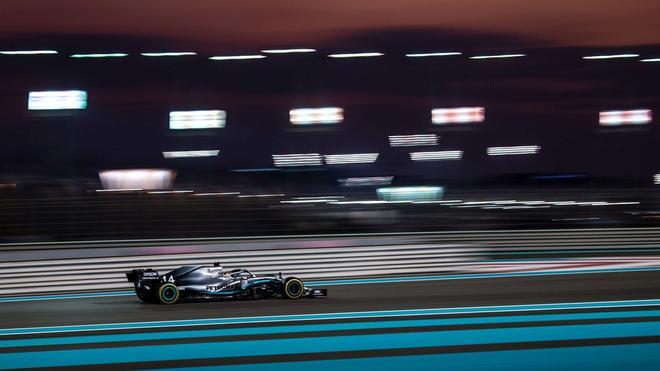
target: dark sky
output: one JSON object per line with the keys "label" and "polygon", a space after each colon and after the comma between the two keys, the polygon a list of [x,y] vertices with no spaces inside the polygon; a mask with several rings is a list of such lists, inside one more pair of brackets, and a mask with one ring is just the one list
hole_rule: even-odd
{"label": "dark sky", "polygon": [[[130,6],[104,0],[21,1],[0,0],[0,49],[53,48],[62,52],[56,56],[0,57],[0,178],[8,173],[92,175],[99,169],[137,167],[172,167],[182,178],[239,168],[272,167],[271,153],[381,153],[375,165],[334,169],[333,176],[418,175],[434,179],[474,179],[503,174],[576,173],[608,177],[638,178],[648,182],[660,169],[660,129],[657,118],[660,114],[660,63],[641,63],[636,60],[582,61],[581,56],[598,52],[636,51],[644,57],[660,57],[660,2],[644,0],[631,2],[606,0],[564,1],[509,0],[505,1],[433,1],[429,0],[335,1],[133,1]],[[72,116],[41,117],[26,110],[26,96],[30,90],[75,89],[89,91],[89,108]],[[437,133],[441,138],[439,146],[417,150],[465,150],[462,161],[412,164],[406,150],[388,148],[387,135]],[[175,135],[166,128],[169,110],[227,109],[228,127],[205,135]],[[288,125],[289,108],[321,105],[344,106],[346,120],[338,129],[315,132],[295,131]],[[432,107],[486,106],[486,123],[470,130],[434,127],[429,120]],[[597,123],[599,110],[646,108],[654,110],[654,123],[638,130],[602,130]],[[301,56],[274,56],[258,61],[210,62],[207,55],[252,52],[271,47],[313,47],[320,52]],[[493,160],[484,154],[487,146],[529,145],[542,145],[539,156]],[[222,154],[214,159],[164,160],[161,151],[219,148]],[[367,60],[334,60],[324,57],[329,51],[382,50],[386,56]],[[462,50],[463,57],[416,61],[402,57],[407,51]],[[75,60],[67,57],[69,52],[126,51],[132,56],[116,60]],[[498,51],[527,53],[528,57],[514,60],[472,61],[466,55]],[[167,51],[171,49],[198,51],[199,57],[158,59],[139,57],[139,51]]]}
{"label": "dark sky", "polygon": [[0,14],[0,39],[12,39],[25,35],[87,34],[122,35],[162,39],[179,46],[218,51],[228,44],[254,49],[284,45],[324,46],[326,42],[344,38],[351,34],[375,30],[416,28],[449,29],[466,33],[511,35],[520,39],[530,40],[538,46],[610,46],[652,44],[660,43],[660,3],[656,0],[580,0],[576,1],[518,0],[389,0],[368,1],[346,0],[321,1],[299,0],[247,0],[239,1],[217,0],[140,0],[125,2],[110,0],[2,0]]}

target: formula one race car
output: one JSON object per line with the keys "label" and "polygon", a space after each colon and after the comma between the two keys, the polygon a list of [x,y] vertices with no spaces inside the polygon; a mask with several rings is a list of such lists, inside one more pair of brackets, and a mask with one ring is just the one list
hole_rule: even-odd
{"label": "formula one race car", "polygon": [[258,299],[273,297],[296,299],[303,297],[322,297],[327,296],[327,289],[309,288],[304,286],[303,281],[295,277],[283,278],[281,274],[261,275],[256,275],[245,269],[236,269],[225,272],[218,262],[212,266],[183,266],[160,276],[157,271],[150,269],[135,269],[126,273],[128,281],[133,283],[138,298],[144,302],[152,303],[173,304],[181,300],[229,298]]}

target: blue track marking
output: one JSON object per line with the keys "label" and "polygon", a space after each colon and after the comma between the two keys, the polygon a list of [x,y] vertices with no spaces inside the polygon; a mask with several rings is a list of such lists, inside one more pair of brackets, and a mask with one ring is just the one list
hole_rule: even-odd
{"label": "blue track marking", "polygon": [[409,356],[397,356],[316,361],[282,362],[240,365],[197,367],[169,369],[174,370],[207,371],[215,370],[228,371],[299,371],[322,370],[362,371],[367,370],[390,371],[413,370],[422,371],[430,370],[457,371],[471,371],[475,370],[492,371],[554,371],[558,370],[569,371],[600,370],[605,371],[634,370],[639,371],[657,371],[659,367],[660,344],[649,344],[592,346],[583,347],[479,352]]}
{"label": "blue track marking", "polygon": [[0,329],[0,335],[13,335],[97,331],[160,328],[169,327],[184,327],[212,325],[244,324],[323,320],[395,317],[489,313],[501,313],[527,311],[541,311],[579,309],[597,309],[660,306],[660,299],[609,301],[562,303],[467,307],[417,309],[391,310],[359,312],[321,313],[247,317],[220,318],[202,319],[140,322],[62,326],[17,328]]}
{"label": "blue track marking", "polygon": [[569,275],[604,273],[617,273],[647,271],[660,271],[660,267],[647,267],[643,268],[622,268],[604,269],[582,270],[569,270],[557,271],[535,272],[513,273],[493,273],[471,274],[457,274],[433,276],[390,277],[386,278],[357,279],[320,281],[306,282],[306,285],[312,286],[316,285],[321,286],[349,285],[364,284],[375,284],[386,283],[409,282],[437,281],[450,280],[480,279],[493,278],[521,277],[544,276]]}
{"label": "blue track marking", "polygon": [[108,365],[120,363],[165,361],[232,357],[236,357],[353,351],[381,350],[449,346],[458,346],[528,342],[551,341],[660,336],[660,322],[642,322],[640,323],[618,323],[537,327],[442,331],[364,335],[238,341],[234,342],[212,342],[183,344],[101,348],[11,353],[0,354],[0,364],[5,369],[46,367],[97,365]]}
{"label": "blue track marking", "polygon": [[378,329],[421,328],[435,326],[468,325],[499,324],[508,324],[547,321],[586,320],[606,320],[610,319],[650,317],[660,317],[660,310],[646,310],[642,311],[627,311],[530,315],[483,317],[428,319],[400,320],[304,325],[255,327],[201,330],[150,332],[142,333],[60,337],[5,340],[0,340],[0,348],[62,345],[102,343],[175,339],[187,339],[207,337],[278,334],[295,333],[306,333],[326,331],[336,331]]}
{"label": "blue track marking", "polygon": [[0,329],[0,336],[7,335],[16,335],[54,333],[95,331],[100,331],[178,327],[183,327],[215,325],[266,323],[300,321],[370,318],[441,315],[492,313],[501,313],[527,311],[540,311],[580,309],[632,308],[637,307],[660,306],[660,299],[609,301],[560,303],[490,306],[418,309],[392,310],[357,312],[321,313],[247,317],[220,318],[202,319],[140,322],[62,326],[17,328]]}
{"label": "blue track marking", "polygon": [[[397,283],[454,280],[477,279],[505,278],[565,275],[570,275],[608,273],[621,273],[651,271],[660,271],[660,267],[643,267],[639,268],[624,268],[577,270],[550,271],[540,272],[502,273],[460,274],[451,274],[427,276],[417,276],[374,278],[330,280],[304,282],[307,287],[317,286],[337,286],[346,285],[369,284]],[[132,291],[119,291],[115,292],[98,292],[75,294],[61,294],[32,296],[0,297],[0,303],[32,301],[45,300],[80,299],[120,296],[133,296],[136,294]]]}

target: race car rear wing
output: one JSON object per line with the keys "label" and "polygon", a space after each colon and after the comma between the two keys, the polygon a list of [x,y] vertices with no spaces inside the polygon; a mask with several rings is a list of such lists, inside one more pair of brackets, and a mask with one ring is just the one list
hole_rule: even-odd
{"label": "race car rear wing", "polygon": [[144,280],[159,280],[159,275],[157,271],[150,269],[133,269],[133,270],[125,273],[127,278],[128,282],[135,283]]}

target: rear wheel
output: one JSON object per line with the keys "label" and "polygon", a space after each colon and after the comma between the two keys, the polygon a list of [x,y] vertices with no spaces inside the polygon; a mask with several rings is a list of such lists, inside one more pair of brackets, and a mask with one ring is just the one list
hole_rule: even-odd
{"label": "rear wheel", "polygon": [[303,296],[304,292],[304,286],[303,281],[297,278],[293,277],[288,277],[284,282],[282,290],[282,297],[289,299],[297,299]]}
{"label": "rear wheel", "polygon": [[173,304],[177,302],[179,298],[179,290],[174,284],[170,283],[165,283],[159,287],[158,294],[158,298],[160,303],[165,304]]}

